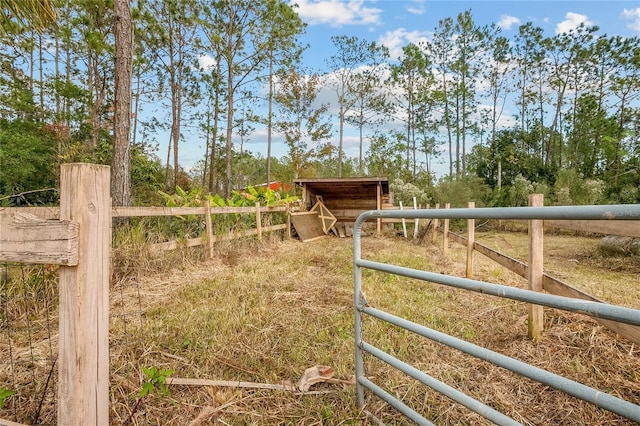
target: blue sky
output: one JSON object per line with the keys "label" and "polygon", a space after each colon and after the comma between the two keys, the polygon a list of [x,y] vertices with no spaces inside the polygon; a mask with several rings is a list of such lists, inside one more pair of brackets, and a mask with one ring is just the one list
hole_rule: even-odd
{"label": "blue sky", "polygon": [[432,1],[422,0],[404,1],[386,0],[382,1],[346,0],[296,0],[298,14],[308,26],[303,41],[310,45],[305,55],[305,64],[320,70],[324,65],[324,59],[332,54],[331,36],[344,34],[356,36],[384,44],[392,51],[392,58],[397,57],[400,48],[410,42],[416,42],[431,35],[439,20],[448,17],[455,18],[458,13],[471,10],[475,22],[480,25],[498,24],[506,36],[517,34],[519,24],[531,22],[543,29],[548,36],[574,28],[581,23],[599,26],[602,34],[631,36],[640,34],[640,1],[521,1],[462,1],[450,0]]}
{"label": "blue sky", "polygon": [[[392,59],[396,59],[404,45],[430,38],[440,19],[451,17],[455,19],[458,13],[470,9],[475,23],[479,25],[497,24],[502,28],[503,34],[509,38],[517,33],[519,25],[529,22],[542,28],[547,36],[566,31],[583,23],[589,26],[595,25],[600,28],[599,34],[633,36],[640,36],[640,1],[528,1],[520,0],[488,1],[370,0],[291,0],[291,4],[297,4],[297,11],[307,26],[302,42],[309,45],[303,57],[303,67],[321,72],[326,71],[326,61],[334,52],[331,37],[341,35],[355,36],[383,44],[390,49]],[[183,145],[181,164],[187,168],[202,158],[204,151],[203,143],[190,141]],[[266,130],[259,128],[246,145],[246,149],[266,156]],[[345,150],[348,155],[356,157],[358,142],[355,129],[346,129]],[[275,135],[273,152],[276,158],[286,154],[286,150],[279,138]],[[435,167],[438,178],[449,167],[443,164]],[[337,123],[334,127],[334,141],[337,146]]]}

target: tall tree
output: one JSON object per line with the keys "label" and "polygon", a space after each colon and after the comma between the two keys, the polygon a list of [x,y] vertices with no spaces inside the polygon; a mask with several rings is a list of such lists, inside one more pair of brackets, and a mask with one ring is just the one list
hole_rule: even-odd
{"label": "tall tree", "polygon": [[[141,3],[141,21],[144,26],[139,32],[146,44],[156,71],[156,89],[161,95],[168,96],[170,107],[170,139],[167,152],[167,185],[175,188],[178,184],[178,178],[180,173],[179,156],[179,147],[183,122],[186,107],[195,105],[199,96],[199,92],[196,88],[196,80],[193,72],[196,60],[195,55],[196,48],[199,44],[197,32],[198,27],[197,22],[199,4],[193,0],[163,0],[156,2]],[[173,150],[173,173],[170,173],[171,150]],[[173,175],[173,182],[169,185],[169,177]]]}
{"label": "tall tree", "polygon": [[410,173],[411,178],[415,179],[417,172],[417,143],[416,132],[420,130],[417,125],[422,124],[425,128],[429,126],[428,122],[420,119],[420,117],[427,117],[431,115],[432,104],[430,94],[433,83],[433,77],[430,71],[430,61],[419,45],[409,44],[403,48],[403,56],[399,59],[399,63],[391,66],[391,81],[394,86],[393,91],[395,100],[396,118],[405,122],[406,148],[406,166]]}
{"label": "tall tree", "polygon": [[[263,30],[265,26],[275,18],[271,15],[277,10],[289,7],[280,0],[279,8],[270,0],[251,1],[247,0],[236,0],[232,1],[212,1],[205,10],[205,24],[203,28],[207,36],[212,50],[219,53],[224,66],[224,74],[226,78],[226,140],[225,155],[226,159],[225,194],[228,198],[231,194],[233,155],[233,134],[234,114],[237,100],[236,95],[248,85],[254,82],[260,77],[260,73],[268,64],[274,46],[271,42],[272,32]],[[295,13],[285,15],[292,19],[299,19]]]}
{"label": "tall tree", "polygon": [[381,51],[375,42],[369,42],[354,36],[332,36],[332,40],[337,52],[326,61],[331,71],[329,84],[331,84],[337,95],[339,111],[338,115],[339,125],[338,168],[338,176],[342,177],[342,166],[344,154],[343,146],[345,117],[354,105],[354,86],[355,82],[354,77],[357,73],[359,67],[374,65],[379,57]]}
{"label": "tall tree", "polygon": [[[616,71],[610,75],[611,87],[611,94],[618,99],[617,118],[618,122],[614,148],[607,158],[607,167],[614,183],[617,187],[620,176],[624,173],[622,161],[624,156],[624,140],[628,133],[635,134],[637,139],[639,132],[630,130],[629,126],[635,114],[632,105],[640,96],[640,38],[636,37],[630,38],[615,37],[612,41],[612,49],[617,64]],[[637,161],[640,153],[632,151]]]}
{"label": "tall tree", "polygon": [[111,189],[112,203],[117,206],[129,206],[131,194],[130,175],[130,141],[131,119],[131,94],[133,51],[133,24],[129,0],[114,0],[115,34],[115,82],[114,105],[114,131],[111,182]]}
{"label": "tall tree", "polygon": [[[500,28],[493,26],[491,31],[488,35],[488,41],[492,48],[488,50],[484,61],[486,65],[483,69],[483,75],[487,88],[487,95],[491,103],[489,114],[489,119],[491,128],[489,138],[491,141],[495,139],[498,122],[503,113],[507,98],[507,96],[511,90],[509,83],[513,68],[509,61],[511,54],[511,47],[507,38],[498,35]],[[498,188],[501,188],[502,165],[501,160],[498,161],[497,184]]]}
{"label": "tall tree", "polygon": [[448,145],[449,159],[449,175],[453,176],[454,171],[453,148],[453,123],[451,107],[452,90],[451,88],[450,75],[452,64],[451,53],[454,49],[453,26],[453,18],[446,18],[439,21],[438,25],[435,30],[433,38],[431,42],[427,44],[429,55],[433,62],[433,67],[437,75],[439,86],[434,96],[441,106],[441,110],[442,123],[445,127]]}
{"label": "tall tree", "polygon": [[[514,41],[512,60],[516,68],[516,87],[520,92],[519,97],[516,101],[519,107],[520,130],[524,132],[529,131],[528,127],[529,106],[535,102],[535,92],[532,87],[533,83],[533,77],[535,65],[545,66],[546,62],[544,56],[545,50],[542,42],[544,38],[543,31],[540,27],[535,27],[529,22],[519,27],[519,32]],[[540,120],[540,124],[543,125],[543,120]],[[543,80],[539,80],[541,84]]]}
{"label": "tall tree", "polygon": [[91,152],[98,146],[105,129],[109,127],[110,103],[112,94],[114,65],[112,52],[113,40],[110,36],[113,23],[113,8],[108,0],[79,0],[76,4],[78,17],[74,19],[74,26],[80,34],[80,42],[78,46],[80,50],[80,57],[86,68],[86,81],[81,82],[86,85],[88,96],[88,110],[90,126],[90,136],[87,142],[88,151]]}
{"label": "tall tree", "polygon": [[389,56],[388,49],[384,46],[378,46],[379,51],[372,63],[367,66],[363,67],[354,75],[352,84],[353,98],[353,114],[345,116],[345,120],[358,128],[359,136],[358,172],[361,176],[364,172],[363,143],[364,145],[364,129],[367,125],[371,126],[379,124],[389,115],[392,105],[387,99],[385,91],[380,88],[384,86],[384,74],[388,69],[386,61]]}
{"label": "tall tree", "polygon": [[275,99],[280,108],[280,115],[282,119],[276,123],[276,129],[284,135],[285,141],[289,149],[290,162],[294,172],[294,178],[298,178],[301,172],[317,154],[322,147],[318,144],[329,137],[331,133],[331,125],[325,114],[329,107],[325,104],[314,108],[321,81],[317,75],[305,75],[292,68],[280,72]]}
{"label": "tall tree", "polygon": [[270,0],[267,4],[268,12],[264,26],[269,33],[267,53],[269,90],[268,94],[267,133],[266,182],[271,182],[271,164],[273,117],[274,72],[277,67],[289,67],[299,61],[303,48],[298,45],[297,38],[304,30],[305,25],[290,6],[279,0]]}
{"label": "tall tree", "polygon": [[474,22],[470,11],[468,10],[462,13],[458,14],[454,28],[456,35],[454,40],[455,48],[455,60],[452,65],[452,70],[456,77],[455,83],[456,109],[456,175],[466,172],[466,141],[468,133],[473,126],[470,117],[476,110],[477,103],[476,92],[476,83],[480,69],[480,65],[477,60],[482,51],[487,34],[487,29],[478,27]]}
{"label": "tall tree", "polygon": [[598,27],[587,27],[582,23],[578,28],[565,33],[561,33],[552,38],[547,38],[543,42],[549,53],[550,59],[550,70],[548,83],[554,92],[553,116],[544,147],[544,160],[546,165],[552,165],[556,167],[562,167],[563,161],[563,142],[560,137],[561,133],[560,123],[562,110],[565,105],[569,89],[575,86],[575,69],[583,58],[583,46],[589,43]]}

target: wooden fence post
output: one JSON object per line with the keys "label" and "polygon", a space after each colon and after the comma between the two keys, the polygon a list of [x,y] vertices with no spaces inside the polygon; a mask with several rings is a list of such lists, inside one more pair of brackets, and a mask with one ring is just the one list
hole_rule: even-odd
{"label": "wooden fence post", "polygon": [[[433,222],[432,239],[433,244],[436,245],[437,243],[437,229],[439,225],[439,221],[436,217]],[[440,208],[440,204],[436,202],[435,207],[436,210]]]}
{"label": "wooden fence post", "polygon": [[286,212],[286,238],[290,241],[292,237],[291,232],[291,205],[287,203]]}
{"label": "wooden fence post", "polygon": [[[418,238],[419,226],[419,220],[417,217],[414,221],[414,233],[413,238],[416,239]],[[413,204],[414,210],[417,210],[418,208],[417,201],[416,197],[413,197]]]}
{"label": "wooden fence post", "polygon": [[[448,244],[449,224],[450,220],[451,219],[448,218],[444,219],[443,230],[443,252],[445,255],[448,254],[448,250],[449,246]],[[450,203],[445,203],[445,209],[449,209],[450,207]]]}
{"label": "wooden fence post", "polygon": [[[467,231],[468,235],[467,240],[467,248],[466,271],[466,277],[471,278],[473,274],[473,255],[474,251],[475,229],[475,219],[467,219]],[[475,208],[475,202],[471,201],[467,203],[469,209]]]}
{"label": "wooden fence post", "polygon": [[[406,220],[404,217],[401,220],[402,222],[403,233],[405,240],[407,237]],[[399,206],[400,210],[403,210],[403,205],[402,201],[399,201]]]}
{"label": "wooden fence post", "polygon": [[[381,198],[381,194],[382,190],[380,181],[378,181],[376,188],[376,209],[381,211],[382,207]],[[377,218],[377,225],[376,223],[377,229],[377,235],[380,236],[381,234],[381,218]]]}
{"label": "wooden fence post", "polygon": [[[541,292],[543,291],[543,220],[530,220],[528,223],[529,245],[528,250],[528,285],[530,290]],[[528,336],[536,341],[542,337],[544,318],[543,307],[539,305],[530,304],[528,311]],[[529,194],[529,207],[539,207],[544,205],[544,198],[543,194]]]}
{"label": "wooden fence post", "polygon": [[256,201],[255,207],[256,211],[255,216],[256,214],[256,218],[257,236],[259,241],[263,240],[262,239],[262,233],[261,214],[260,203]]}
{"label": "wooden fence post", "polygon": [[108,166],[75,163],[61,165],[60,217],[64,220],[71,220],[79,223],[79,261],[77,266],[60,266],[59,296],[58,425],[107,425],[109,420],[109,290],[110,268],[111,230],[110,170]]}
{"label": "wooden fence post", "polygon": [[209,199],[204,200],[205,216],[205,225],[207,238],[208,250],[208,256],[209,260],[213,260],[214,256],[214,235],[212,222],[211,209],[211,204]]}

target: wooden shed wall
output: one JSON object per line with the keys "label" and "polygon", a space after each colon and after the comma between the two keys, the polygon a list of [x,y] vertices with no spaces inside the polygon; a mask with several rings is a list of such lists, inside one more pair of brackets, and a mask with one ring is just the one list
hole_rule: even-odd
{"label": "wooden shed wall", "polygon": [[[329,209],[339,222],[354,222],[359,215],[364,211],[377,209],[377,187],[380,186],[382,208],[391,206],[389,200],[388,187],[385,180],[384,185],[377,181],[347,182],[313,183],[302,182],[304,201],[308,210],[315,204],[316,196],[321,196],[324,204]],[[387,191],[383,192],[385,188]]]}

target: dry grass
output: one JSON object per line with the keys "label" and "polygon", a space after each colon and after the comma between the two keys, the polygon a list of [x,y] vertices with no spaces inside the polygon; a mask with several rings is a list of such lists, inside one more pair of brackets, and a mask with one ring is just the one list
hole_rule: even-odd
{"label": "dry grass", "polygon": [[[140,382],[139,367],[152,365],[175,370],[173,376],[221,380],[238,380],[265,383],[295,383],[307,367],[320,364],[333,366],[339,379],[349,379],[353,373],[353,361],[351,240],[327,238],[309,243],[282,242],[239,248],[228,245],[215,261],[169,275],[154,283],[144,280],[143,289],[144,319],[142,332],[145,349],[127,370],[131,390],[115,386],[124,399],[114,399],[112,420],[116,423],[127,416]],[[639,354],[635,347],[586,317],[547,309],[545,338],[539,343],[526,338],[526,305],[421,282],[367,272],[364,279],[366,296],[372,305],[606,391],[636,403],[640,402],[640,378],[637,368]],[[453,386],[502,411],[525,424],[625,424],[620,417],[486,363],[369,319],[364,325],[367,340]],[[368,422],[357,410],[352,386],[317,385],[315,389],[329,392],[317,395],[295,395],[283,392],[171,386],[173,400],[151,397],[145,404],[145,410],[136,416],[136,423],[186,424],[209,407],[222,407],[209,417],[209,423],[262,425],[283,424],[315,425],[364,424]],[[366,374],[438,424],[483,424],[487,421],[368,357]],[[458,275],[464,273],[464,249],[455,245],[448,259],[434,246],[421,247],[403,239],[369,237],[363,240],[363,253],[371,259]],[[571,250],[568,257],[582,259],[585,272],[561,278],[586,290],[579,282],[597,281],[587,259],[598,259],[591,240],[549,236],[546,240],[551,261],[547,267],[562,270],[562,250]],[[479,278],[516,286],[525,286],[524,280],[477,254],[475,265]],[[616,285],[606,285],[610,301],[626,299],[625,304],[640,308],[640,297],[631,301],[624,293],[638,282],[634,272],[615,272]],[[479,234],[479,239],[490,246],[493,239],[507,254],[526,257],[519,234]],[[407,424],[406,420],[380,401],[368,398],[368,408],[388,424]],[[634,261],[627,259],[627,268],[633,269]]]}
{"label": "dry grass", "polygon": [[[144,379],[141,367],[172,368],[174,377],[245,381],[260,383],[296,383],[306,368],[320,364],[333,366],[336,378],[348,380],[353,376],[353,332],[352,251],[350,239],[326,238],[307,243],[274,239],[264,242],[224,243],[218,246],[215,261],[199,262],[187,259],[202,259],[201,250],[174,251],[171,258],[154,257],[134,241],[114,256],[121,261],[111,299],[111,424],[123,424],[132,412]],[[363,289],[372,305],[619,396],[639,405],[640,401],[639,353],[635,346],[607,330],[588,317],[546,309],[546,332],[540,343],[526,338],[526,305],[384,274],[365,272]],[[367,318],[364,324],[366,340],[527,425],[632,424],[620,417],[466,355]],[[310,394],[300,395],[281,391],[202,387],[170,386],[170,398],[153,394],[145,399],[133,417],[133,424],[180,425],[190,424],[251,425],[314,425],[369,424],[355,405],[355,390],[349,385],[315,384]],[[596,252],[593,239],[548,235],[545,241],[545,266],[549,273],[604,300],[640,309],[638,258],[606,259]],[[485,420],[367,356],[366,374],[437,424],[487,424]],[[399,238],[366,237],[363,241],[364,257],[459,276],[464,274],[464,248],[453,243],[449,258],[433,245],[420,246]],[[477,239],[510,255],[526,259],[526,239],[518,233],[477,233]],[[524,288],[525,280],[477,254],[475,261],[476,278]],[[377,399],[368,397],[366,407],[389,425],[409,424],[406,419]],[[606,271],[606,265],[615,265],[615,272]]]}

